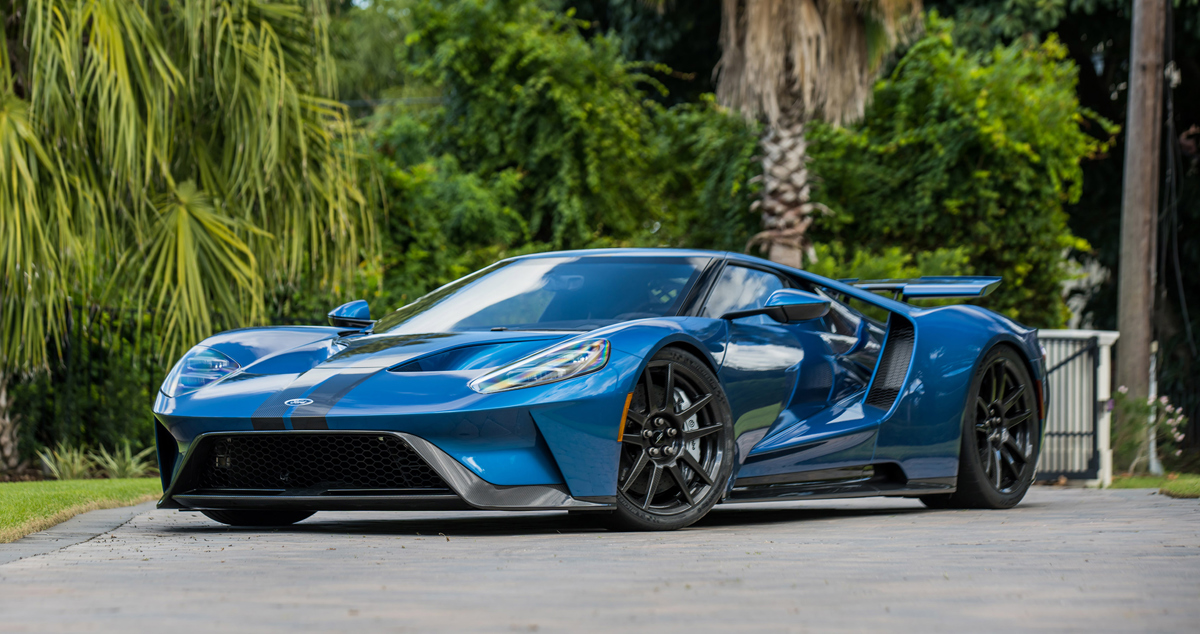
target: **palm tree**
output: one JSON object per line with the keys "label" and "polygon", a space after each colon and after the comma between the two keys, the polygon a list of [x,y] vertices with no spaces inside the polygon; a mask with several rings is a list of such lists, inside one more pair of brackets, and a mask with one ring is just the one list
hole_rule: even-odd
{"label": "palm tree", "polygon": [[806,254],[813,255],[806,233],[819,206],[810,200],[810,178],[806,164],[805,124],[817,118],[840,126],[861,117],[882,62],[906,33],[919,24],[920,0],[722,0],[723,13],[717,93],[718,101],[752,118],[765,117],[767,124],[762,142],[763,192],[758,207],[762,213],[763,231],[752,238],[747,248],[763,247],[773,261],[800,267]]}
{"label": "palm tree", "polygon": [[[320,271],[319,282],[343,282],[372,243],[371,221],[358,183],[348,115],[332,97],[335,78],[327,37],[326,0],[5,0],[0,6],[6,36],[0,42],[0,446],[14,438],[3,391],[10,373],[45,366],[55,358],[70,322],[117,310],[149,315],[162,358],[168,358],[217,329],[262,321],[265,288]],[[0,447],[8,465],[15,454]]]}

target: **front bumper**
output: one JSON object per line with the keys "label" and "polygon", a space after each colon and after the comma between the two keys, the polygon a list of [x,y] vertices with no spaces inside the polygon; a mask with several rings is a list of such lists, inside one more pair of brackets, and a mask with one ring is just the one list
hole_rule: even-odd
{"label": "front bumper", "polygon": [[[336,510],[436,510],[471,509],[517,511],[525,510],[609,509],[615,502],[615,497],[572,498],[565,485],[538,485],[504,486],[487,482],[430,442],[411,434],[401,432],[366,430],[329,432],[323,431],[287,430],[283,431],[215,432],[198,435],[180,462],[176,476],[158,504],[159,508],[198,510],[225,510],[234,509],[331,511]],[[308,435],[334,438],[352,436],[397,439],[418,456],[420,461],[440,477],[440,481],[421,488],[350,487],[328,483],[307,484],[299,487],[280,486],[274,489],[214,487],[205,485],[200,475],[211,460],[221,460],[205,449],[212,442],[223,439],[250,438],[268,438],[275,435]]]}

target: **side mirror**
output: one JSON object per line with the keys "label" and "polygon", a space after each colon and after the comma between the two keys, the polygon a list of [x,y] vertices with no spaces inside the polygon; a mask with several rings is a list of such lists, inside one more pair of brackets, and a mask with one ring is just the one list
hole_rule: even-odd
{"label": "side mirror", "polygon": [[720,318],[730,320],[759,315],[766,315],[781,323],[794,323],[817,319],[826,315],[830,309],[830,302],[812,293],[791,289],[781,289],[771,294],[763,307],[726,313]]}
{"label": "side mirror", "polygon": [[365,329],[375,323],[370,318],[370,310],[366,301],[360,299],[343,304],[327,314],[330,325],[343,328]]}

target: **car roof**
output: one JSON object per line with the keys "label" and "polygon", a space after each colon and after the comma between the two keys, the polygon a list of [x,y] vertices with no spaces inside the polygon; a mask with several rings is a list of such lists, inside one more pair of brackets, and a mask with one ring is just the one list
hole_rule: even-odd
{"label": "car roof", "polygon": [[562,257],[678,257],[682,258],[697,257],[727,259],[779,268],[787,268],[780,265],[761,258],[735,252],[699,249],[665,248],[603,248],[599,249],[586,249],[545,252],[517,256],[508,259],[517,260]]}

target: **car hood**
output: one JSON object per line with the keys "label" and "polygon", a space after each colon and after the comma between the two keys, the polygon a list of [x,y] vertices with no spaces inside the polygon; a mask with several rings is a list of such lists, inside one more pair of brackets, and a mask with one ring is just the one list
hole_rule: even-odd
{"label": "car hood", "polygon": [[230,356],[242,366],[238,371],[210,385],[172,399],[159,391],[155,413],[212,417],[258,416],[264,404],[294,397],[317,398],[324,394],[334,403],[350,389],[373,376],[383,374],[391,377],[389,385],[425,386],[416,391],[428,392],[430,399],[439,400],[465,389],[470,378],[524,357],[580,333],[572,332],[474,332],[409,335],[368,334],[339,337],[336,332],[311,331],[303,344],[293,337],[284,349],[249,358],[256,346],[281,334],[249,331],[222,334],[200,344]]}
{"label": "car hood", "polygon": [[236,356],[240,351],[230,347],[246,347],[235,341],[213,343],[209,346],[229,355],[242,364],[242,373],[256,375],[299,374],[315,369],[391,369],[402,372],[465,371],[497,367],[526,356],[578,333],[485,331],[481,332],[406,334],[361,334],[328,337],[262,356],[247,363]]}

